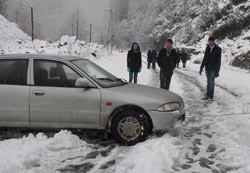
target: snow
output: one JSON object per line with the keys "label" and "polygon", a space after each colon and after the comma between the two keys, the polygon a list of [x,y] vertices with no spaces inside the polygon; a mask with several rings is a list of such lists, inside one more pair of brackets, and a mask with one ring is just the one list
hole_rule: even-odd
{"label": "snow", "polygon": [[68,131],[62,131],[58,133],[52,138],[49,138],[42,133],[40,133],[35,136],[31,134],[29,136],[18,139],[13,139],[2,141],[0,144],[0,162],[1,168],[0,172],[50,172],[55,169],[56,169],[58,164],[66,158],[71,157],[76,157],[75,153],[76,154],[81,154],[89,152],[91,150],[91,146],[84,141],[80,140],[77,136],[73,135]]}
{"label": "snow", "polygon": [[30,40],[30,37],[26,34],[21,31],[16,24],[11,23],[5,19],[5,18],[0,15],[0,25],[1,23],[0,32],[0,37],[1,43],[0,41],[0,46],[5,45],[11,42],[13,43],[14,42],[25,40]]}
{"label": "snow", "polygon": [[[242,78],[249,79],[249,73],[227,69],[222,69],[221,77],[216,81],[218,85],[224,86],[228,91],[240,95],[236,97],[221,88],[216,88],[216,93],[215,102],[205,108],[200,99],[203,94],[197,86],[205,86],[206,81],[204,76],[199,76],[198,71],[199,66],[188,62],[188,68],[176,70],[172,80],[171,90],[179,94],[184,98],[187,105],[188,119],[186,123],[182,126],[177,127],[171,132],[160,137],[152,136],[145,142],[129,147],[120,146],[116,144],[104,147],[99,144],[88,143],[67,131],[63,131],[56,133],[54,137],[47,137],[43,132],[35,136],[30,134],[29,136],[18,139],[13,139],[5,140],[0,142],[0,161],[1,171],[6,172],[53,172],[73,169],[72,165],[81,165],[91,162],[93,167],[89,172],[117,172],[121,173],[130,172],[143,172],[147,173],[154,172],[160,173],[167,172],[174,172],[179,169],[185,162],[185,157],[194,157],[195,161],[189,171],[211,172],[211,169],[203,168],[198,164],[200,157],[208,158],[210,153],[205,152],[207,148],[211,143],[217,146],[214,168],[216,168],[215,164],[222,164],[218,169],[223,170],[231,169],[237,172],[246,172],[250,171],[248,160],[250,155],[250,149],[249,139],[250,135],[249,126],[250,120],[249,115],[242,115],[242,113],[248,113],[248,109],[250,104],[249,95],[249,80],[242,80]],[[104,50],[100,52],[101,58],[92,60],[120,78],[128,79],[128,73],[126,67],[126,53],[115,51],[111,57]],[[159,87],[159,70],[154,71],[146,69],[146,59],[144,59],[142,73],[139,74],[139,83],[157,87]],[[198,157],[192,154],[192,149],[195,139],[200,139],[202,143]],[[99,154],[93,159],[87,159],[86,156],[90,153],[110,150],[109,148],[113,148],[106,157]],[[105,169],[99,169],[108,162],[113,163]],[[207,137],[209,133],[213,136],[211,138]],[[191,131],[197,127],[198,131]],[[195,135],[189,138],[188,134]],[[198,134],[200,128],[202,134]],[[243,106],[246,108],[244,111]],[[188,172],[184,170],[182,172]]]}
{"label": "snow", "polygon": [[179,153],[179,150],[180,146],[176,145],[177,140],[172,138],[168,135],[166,135],[158,139],[156,138],[150,139],[143,143],[137,145],[128,149],[117,155],[118,160],[118,163],[112,171],[117,172],[128,172],[135,173],[142,172],[146,173],[159,172],[166,172],[170,170],[174,163],[174,160],[178,157]]}
{"label": "snow", "polygon": [[[246,51],[249,44],[243,41],[245,36],[249,36],[249,30],[242,35],[234,40],[225,39],[220,44],[224,51],[223,56],[223,65],[220,73],[220,77],[216,80],[215,101],[209,104],[200,99],[204,94],[206,86],[206,77],[198,75],[199,65],[188,62],[186,69],[176,69],[172,81],[170,90],[176,92],[184,98],[186,105],[187,115],[187,119],[185,123],[177,126],[168,133],[160,137],[153,135],[146,141],[130,147],[120,146],[118,144],[108,141],[109,145],[104,145],[100,142],[87,142],[87,140],[81,139],[67,130],[63,130],[51,137],[43,133],[39,133],[36,135],[30,134],[21,138],[6,139],[0,142],[0,172],[6,173],[25,172],[35,173],[52,172],[105,172],[109,173],[114,172],[124,173],[129,172],[135,173],[139,172],[152,173],[150,172],[163,173],[181,172],[179,173],[196,172],[208,173],[213,172],[231,172],[243,173],[250,172],[250,95],[250,74],[246,71],[227,66],[233,57],[229,53],[237,54]],[[1,36],[2,42],[7,40],[9,44],[2,44],[1,49],[5,53],[44,53],[70,55],[77,55],[89,58],[93,61],[117,76],[128,80],[128,74],[126,64],[126,52],[122,52],[114,51],[113,55],[109,56],[102,47],[95,44],[88,44],[84,42],[76,40],[74,37],[64,36],[58,42],[50,43],[38,40],[31,42],[29,37],[19,31],[15,25],[10,24],[0,16],[0,22],[4,20],[4,24],[0,26],[0,31],[6,32],[10,25],[14,27],[11,32],[19,33],[5,38]],[[139,84],[150,85],[148,86],[159,87],[159,68],[155,71],[146,68],[146,59],[143,59],[143,68],[138,77]],[[201,52],[199,55],[193,57],[192,61],[201,59],[206,45],[207,38],[205,38],[193,48]],[[97,53],[97,59],[91,55],[92,52]]]}

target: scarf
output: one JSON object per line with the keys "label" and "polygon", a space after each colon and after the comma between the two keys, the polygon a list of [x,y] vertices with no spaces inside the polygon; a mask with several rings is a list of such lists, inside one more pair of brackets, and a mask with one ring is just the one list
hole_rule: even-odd
{"label": "scarf", "polygon": [[167,52],[166,56],[169,57],[171,53],[172,49],[172,47],[170,48],[166,48]]}

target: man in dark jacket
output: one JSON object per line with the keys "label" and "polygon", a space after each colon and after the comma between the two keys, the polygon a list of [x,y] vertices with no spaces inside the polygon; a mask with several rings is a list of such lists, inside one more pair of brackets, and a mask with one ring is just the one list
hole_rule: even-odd
{"label": "man in dark jacket", "polygon": [[180,58],[181,54],[179,50],[177,52],[176,65],[176,67],[179,68],[180,60]]}
{"label": "man in dark jacket", "polygon": [[203,70],[204,66],[205,67],[207,80],[207,91],[206,95],[203,99],[207,100],[212,101],[214,96],[214,91],[215,77],[216,79],[219,75],[220,68],[221,64],[221,48],[215,44],[215,40],[214,37],[210,37],[208,41],[208,44],[206,48],[204,57],[202,63],[200,67],[200,75],[202,74]]}
{"label": "man in dark jacket", "polygon": [[134,82],[136,85],[137,81],[138,73],[141,72],[142,62],[141,57],[141,53],[140,48],[138,43],[134,42],[132,45],[132,46],[131,50],[128,51],[127,58],[127,66],[129,74],[129,81],[131,84],[134,78]]}
{"label": "man in dark jacket", "polygon": [[152,62],[152,53],[150,49],[147,54],[147,59],[148,65],[147,67],[149,70]]}
{"label": "man in dark jacket", "polygon": [[157,62],[160,68],[160,87],[164,89],[169,90],[170,86],[171,79],[173,74],[173,70],[175,69],[176,65],[177,54],[175,50],[172,46],[173,42],[171,39],[168,39],[166,42],[165,48],[161,49],[159,53]]}
{"label": "man in dark jacket", "polygon": [[157,58],[157,54],[156,50],[153,50],[152,53],[152,67],[155,71],[156,67]]}

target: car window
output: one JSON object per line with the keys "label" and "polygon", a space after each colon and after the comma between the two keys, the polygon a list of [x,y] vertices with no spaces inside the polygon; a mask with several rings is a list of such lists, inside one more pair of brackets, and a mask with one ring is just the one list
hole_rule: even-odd
{"label": "car window", "polygon": [[11,59],[9,60],[0,60],[0,84],[13,85],[27,85],[27,80],[28,66],[29,60],[27,59]]}
{"label": "car window", "polygon": [[75,87],[75,83],[77,79],[81,77],[79,74],[78,74],[71,68],[67,65],[61,62],[56,61],[42,60],[34,60],[34,82],[35,86],[41,86],[60,87]]}

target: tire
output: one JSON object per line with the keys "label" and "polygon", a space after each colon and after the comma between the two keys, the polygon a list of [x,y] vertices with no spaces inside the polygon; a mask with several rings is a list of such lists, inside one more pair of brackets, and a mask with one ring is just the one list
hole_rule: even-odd
{"label": "tire", "polygon": [[120,143],[124,145],[133,145],[139,142],[141,142],[145,141],[149,134],[150,130],[150,126],[147,118],[143,113],[133,110],[126,110],[122,112],[117,114],[113,119],[111,123],[111,132],[114,138]]}

